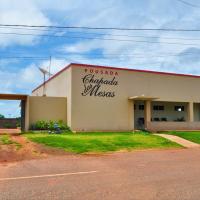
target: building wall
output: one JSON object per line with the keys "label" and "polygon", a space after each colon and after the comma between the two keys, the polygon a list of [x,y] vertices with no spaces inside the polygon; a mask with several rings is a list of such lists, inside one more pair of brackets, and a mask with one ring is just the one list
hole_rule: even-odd
{"label": "building wall", "polygon": [[20,119],[14,118],[0,118],[0,128],[17,128],[17,125],[19,121],[20,123]]}
{"label": "building wall", "polygon": [[149,122],[148,125],[148,130],[153,131],[161,131],[178,130],[200,130],[200,122]]}
{"label": "building wall", "polygon": [[[121,131],[134,129],[134,114],[133,101],[128,99],[129,97],[138,96],[142,96],[159,97],[157,101],[180,102],[184,103],[187,102],[193,102],[200,103],[200,93],[198,93],[200,82],[200,78],[196,78],[185,76],[168,75],[143,72],[132,71],[113,69],[72,64],[70,68],[46,84],[46,92],[47,96],[64,96],[68,98],[67,105],[68,125],[71,126],[72,130],[81,131],[96,131],[100,130],[105,131],[111,131],[116,130]],[[86,76],[94,76],[93,79],[102,79],[109,82],[109,84],[105,84],[89,83],[88,84]],[[41,88],[32,93],[34,95],[42,95],[41,90],[43,89]],[[94,88],[99,90],[96,94],[91,92]],[[114,81],[117,84],[113,84]]]}
{"label": "building wall", "polygon": [[[72,109],[71,102],[71,73],[72,69],[70,68],[68,68],[51,80],[49,81],[45,84],[45,89],[46,87],[45,93],[47,97],[67,97],[67,108],[69,108],[65,111],[67,111],[67,123],[70,127],[71,125],[71,107]],[[36,90],[32,92],[32,96],[43,96],[43,87],[44,86],[40,87]]]}
{"label": "building wall", "polygon": [[[200,84],[200,78],[196,78],[179,76],[157,74],[141,72],[125,71],[114,69],[104,69],[96,67],[94,68],[83,65],[79,67],[77,66],[72,68],[72,129],[75,130],[85,131],[90,130],[120,130],[132,130],[134,127],[134,114],[133,101],[128,100],[129,97],[145,95],[144,96],[158,97],[158,101],[180,102],[183,104],[190,101],[195,102],[200,102],[200,94],[197,92]],[[111,81],[114,75],[110,75],[110,72],[117,73],[115,77],[119,84],[115,85],[105,85],[103,83],[100,87],[101,91],[107,91],[115,92],[115,97],[101,97],[93,95],[89,95],[83,96],[84,87],[83,78],[89,74],[93,74],[97,78]],[[172,119],[184,116],[185,120],[187,117],[185,112],[175,113],[175,116],[171,117]],[[169,115],[173,115],[175,111],[170,111]],[[95,83],[92,83],[90,87],[94,87]],[[90,84],[86,84],[88,88]],[[172,106],[168,103],[168,107]],[[155,117],[158,114],[154,113]]]}
{"label": "building wall", "polygon": [[54,121],[63,120],[63,122],[67,123],[67,98],[65,97],[46,97],[30,96],[27,101],[29,102],[29,113],[27,117],[28,117],[28,125],[29,127],[33,124],[39,120],[43,120],[47,121],[52,120]]}

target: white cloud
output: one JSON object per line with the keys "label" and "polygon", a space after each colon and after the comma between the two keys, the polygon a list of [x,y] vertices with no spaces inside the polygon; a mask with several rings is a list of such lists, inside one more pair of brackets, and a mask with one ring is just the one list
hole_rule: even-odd
{"label": "white cloud", "polygon": [[[41,25],[49,25],[50,21],[44,14],[40,9],[40,8],[35,5],[33,1],[21,0],[20,1],[16,0],[1,0],[0,7],[0,23],[3,24],[14,24]],[[5,47],[9,45],[16,45],[14,44],[23,45],[27,45],[34,44],[38,39],[38,37],[34,36],[28,36],[26,35],[22,36],[10,34],[9,33],[14,32],[15,33],[27,33],[27,31],[25,30],[2,28],[0,28],[0,47]],[[28,31],[28,33],[40,34],[43,32],[41,31]],[[2,36],[1,32],[6,33],[8,33],[3,35]]]}

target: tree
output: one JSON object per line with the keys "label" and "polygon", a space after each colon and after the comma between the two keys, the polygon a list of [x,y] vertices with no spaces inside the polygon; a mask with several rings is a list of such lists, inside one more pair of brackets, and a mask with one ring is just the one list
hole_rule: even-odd
{"label": "tree", "polygon": [[6,117],[4,115],[0,114],[0,119],[4,119]]}

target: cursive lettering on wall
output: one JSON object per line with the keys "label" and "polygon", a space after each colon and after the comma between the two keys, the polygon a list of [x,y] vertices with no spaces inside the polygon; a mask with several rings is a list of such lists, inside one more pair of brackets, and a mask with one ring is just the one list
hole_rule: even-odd
{"label": "cursive lettering on wall", "polygon": [[[117,87],[118,85],[118,81],[115,75],[111,77],[107,78],[103,77],[97,77],[96,74],[88,73],[90,74],[87,74],[82,77],[82,81],[84,88],[81,94],[82,96],[86,96],[103,97],[115,97],[115,92],[113,89],[113,87]],[[110,86],[110,90],[108,89]]]}

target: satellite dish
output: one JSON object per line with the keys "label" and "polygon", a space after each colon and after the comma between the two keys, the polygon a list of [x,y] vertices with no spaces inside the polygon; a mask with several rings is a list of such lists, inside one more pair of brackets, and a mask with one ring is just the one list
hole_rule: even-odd
{"label": "satellite dish", "polygon": [[39,70],[45,75],[53,76],[52,75],[52,74],[45,69],[44,69],[40,67],[39,66]]}

